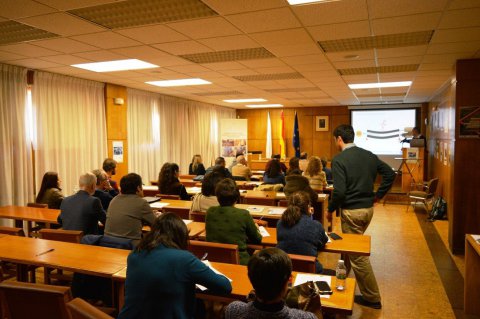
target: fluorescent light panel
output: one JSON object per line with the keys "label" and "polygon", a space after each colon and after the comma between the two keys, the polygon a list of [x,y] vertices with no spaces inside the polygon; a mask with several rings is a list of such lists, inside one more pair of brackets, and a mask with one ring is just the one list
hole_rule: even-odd
{"label": "fluorescent light panel", "polygon": [[224,102],[231,103],[243,103],[260,102],[264,102],[268,100],[261,98],[250,98],[248,99],[231,99],[223,100]]}
{"label": "fluorescent light panel", "polygon": [[156,81],[151,81],[145,82],[145,83],[161,87],[172,87],[183,86],[202,85],[211,84],[211,82],[198,78],[191,78],[189,79],[168,80]]}
{"label": "fluorescent light panel", "polygon": [[131,70],[155,68],[160,66],[153,64],[140,60],[136,59],[125,59],[127,60],[122,60],[99,62],[91,63],[75,64],[70,66],[97,72],[109,72]]}
{"label": "fluorescent light panel", "polygon": [[393,82],[373,83],[353,84],[349,84],[350,89],[362,89],[377,88],[381,88],[402,87],[406,87],[411,86],[412,82],[413,81],[404,81],[400,82]]}
{"label": "fluorescent light panel", "polygon": [[324,2],[329,2],[338,1],[340,0],[287,0],[290,5],[299,5],[308,4]]}
{"label": "fluorescent light panel", "polygon": [[283,105],[281,104],[259,104],[257,105],[246,105],[246,107],[253,108],[270,108],[279,107],[283,107]]}

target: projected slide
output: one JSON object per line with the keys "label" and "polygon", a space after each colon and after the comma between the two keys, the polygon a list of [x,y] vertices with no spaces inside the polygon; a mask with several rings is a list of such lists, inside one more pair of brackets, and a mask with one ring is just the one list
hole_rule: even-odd
{"label": "projected slide", "polygon": [[404,139],[402,135],[415,126],[415,109],[404,109],[390,110],[386,110],[364,110],[360,111],[356,110],[352,110],[352,123],[355,133],[355,144],[360,147],[364,148],[371,151],[376,154],[389,155],[401,155],[401,145],[400,141]]}

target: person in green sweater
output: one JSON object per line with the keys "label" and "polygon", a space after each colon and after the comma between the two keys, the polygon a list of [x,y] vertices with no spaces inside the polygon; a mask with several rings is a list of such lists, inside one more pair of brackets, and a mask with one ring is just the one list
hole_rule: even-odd
{"label": "person in green sweater", "polygon": [[125,304],[117,319],[164,318],[191,319],[196,317],[195,283],[207,287],[212,294],[230,294],[232,287],[230,281],[224,276],[216,273],[187,250],[188,246],[188,230],[182,219],[173,213],[163,213],[154,223],[150,232],[142,239],[137,247],[128,257],[125,290]]}
{"label": "person in green sweater", "polygon": [[[337,127],[333,133],[337,147],[341,152],[332,159],[332,167],[334,189],[328,209],[328,219],[332,220],[332,213],[337,209],[341,209],[341,225],[343,233],[363,234],[369,225],[373,216],[373,204],[383,198],[394,182],[395,174],[391,167],[382,161],[374,154],[353,144],[355,135],[353,126],[344,124]],[[355,296],[356,303],[376,309],[381,309],[381,297],[374,273],[368,256],[348,255],[353,270],[362,295]],[[382,181],[377,191],[374,193],[374,184],[377,174],[382,175]]]}
{"label": "person in green sweater", "polygon": [[227,178],[219,182],[215,188],[215,192],[220,206],[210,207],[207,211],[205,222],[206,224],[206,241],[213,242],[238,245],[240,264],[247,265],[250,257],[247,251],[247,240],[253,244],[261,244],[262,237],[258,230],[258,227],[250,214],[247,210],[235,208],[234,204],[239,200],[240,196],[236,183],[231,179]]}

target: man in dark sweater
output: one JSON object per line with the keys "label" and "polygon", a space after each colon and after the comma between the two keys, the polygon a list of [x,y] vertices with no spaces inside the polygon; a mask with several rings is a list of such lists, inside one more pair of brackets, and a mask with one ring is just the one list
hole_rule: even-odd
{"label": "man in dark sweater", "polygon": [[[333,211],[339,208],[341,209],[341,224],[343,233],[364,234],[373,216],[373,204],[383,198],[392,185],[395,178],[395,172],[390,167],[371,152],[358,147],[353,143],[355,134],[352,126],[343,124],[335,129],[333,133],[337,147],[342,152],[334,157],[332,163],[332,169],[334,188],[331,200],[328,209],[328,217],[331,221]],[[348,255],[351,265],[356,277],[360,291],[362,295],[355,296],[355,302],[376,309],[381,309],[381,299],[379,289],[368,256]],[[374,184],[377,174],[382,175],[382,181],[377,191],[374,193]]]}

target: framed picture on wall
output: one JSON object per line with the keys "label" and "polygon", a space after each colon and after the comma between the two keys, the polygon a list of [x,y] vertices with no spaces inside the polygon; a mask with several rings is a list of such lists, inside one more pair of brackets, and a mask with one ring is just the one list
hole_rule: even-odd
{"label": "framed picture on wall", "polygon": [[316,131],[328,131],[329,129],[329,117],[327,116],[316,116]]}

